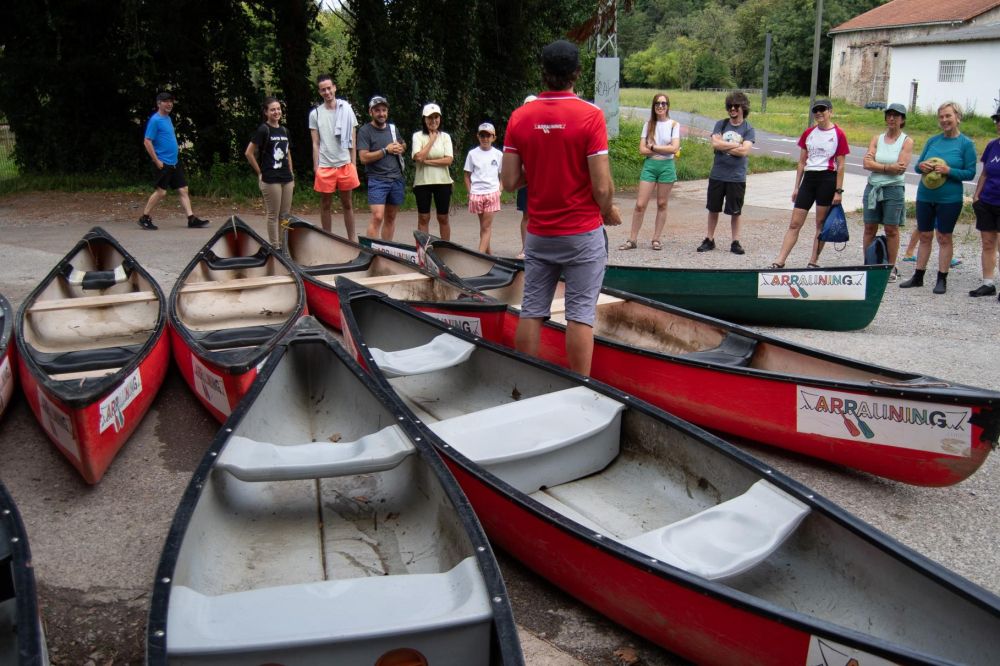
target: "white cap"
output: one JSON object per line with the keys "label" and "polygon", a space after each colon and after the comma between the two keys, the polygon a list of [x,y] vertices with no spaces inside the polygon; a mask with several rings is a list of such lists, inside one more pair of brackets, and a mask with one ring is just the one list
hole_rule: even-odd
{"label": "white cap", "polygon": [[425,117],[435,114],[441,115],[441,110],[438,104],[434,103],[429,103],[424,106],[422,112],[422,116]]}
{"label": "white cap", "polygon": [[526,104],[534,101],[537,99],[537,95],[530,94],[525,97],[525,98],[523,103]]}
{"label": "white cap", "polygon": [[485,122],[479,125],[478,130],[480,132],[486,131],[494,135],[496,134],[496,131],[494,125],[488,122]]}

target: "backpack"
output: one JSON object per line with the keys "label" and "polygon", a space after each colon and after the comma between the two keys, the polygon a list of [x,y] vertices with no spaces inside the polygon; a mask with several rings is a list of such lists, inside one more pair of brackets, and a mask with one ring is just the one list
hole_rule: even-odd
{"label": "backpack", "polygon": [[881,234],[876,236],[871,244],[865,249],[864,256],[864,261],[865,265],[876,265],[888,263],[888,255],[887,240],[885,235]]}

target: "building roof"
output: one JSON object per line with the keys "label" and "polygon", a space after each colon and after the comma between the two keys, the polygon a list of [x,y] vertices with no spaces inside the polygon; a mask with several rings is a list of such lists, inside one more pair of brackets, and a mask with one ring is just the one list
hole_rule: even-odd
{"label": "building roof", "polygon": [[966,22],[1000,5],[1000,0],[893,0],[853,18],[831,29],[830,34],[836,33],[891,28],[907,26],[958,23]]}
{"label": "building roof", "polygon": [[995,24],[977,25],[932,34],[893,41],[892,46],[908,46],[932,44],[966,42],[977,41],[1000,41],[1000,22]]}

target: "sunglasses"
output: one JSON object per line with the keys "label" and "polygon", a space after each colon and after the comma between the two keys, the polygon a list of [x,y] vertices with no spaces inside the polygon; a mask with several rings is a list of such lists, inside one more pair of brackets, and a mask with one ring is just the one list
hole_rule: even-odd
{"label": "sunglasses", "polygon": [[654,105],[656,107],[667,107],[670,105],[666,102],[655,102]]}
{"label": "sunglasses", "polygon": [[477,137],[484,138],[489,138],[493,136],[495,136],[494,135],[488,132],[479,132]]}
{"label": "sunglasses", "polygon": [[814,114],[825,113],[829,111],[830,109],[826,107],[816,107],[812,109],[812,113]]}
{"label": "sunglasses", "polygon": [[738,110],[742,108],[742,106],[738,104],[728,104],[730,105],[726,105],[726,109],[729,110]]}

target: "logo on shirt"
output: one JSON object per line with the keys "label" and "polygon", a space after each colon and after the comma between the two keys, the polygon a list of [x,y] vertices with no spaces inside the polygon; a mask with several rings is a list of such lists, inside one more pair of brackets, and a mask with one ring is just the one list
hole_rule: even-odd
{"label": "logo on shirt", "polygon": [[566,130],[566,124],[535,124],[534,129],[543,131],[543,133],[548,134],[553,130]]}

